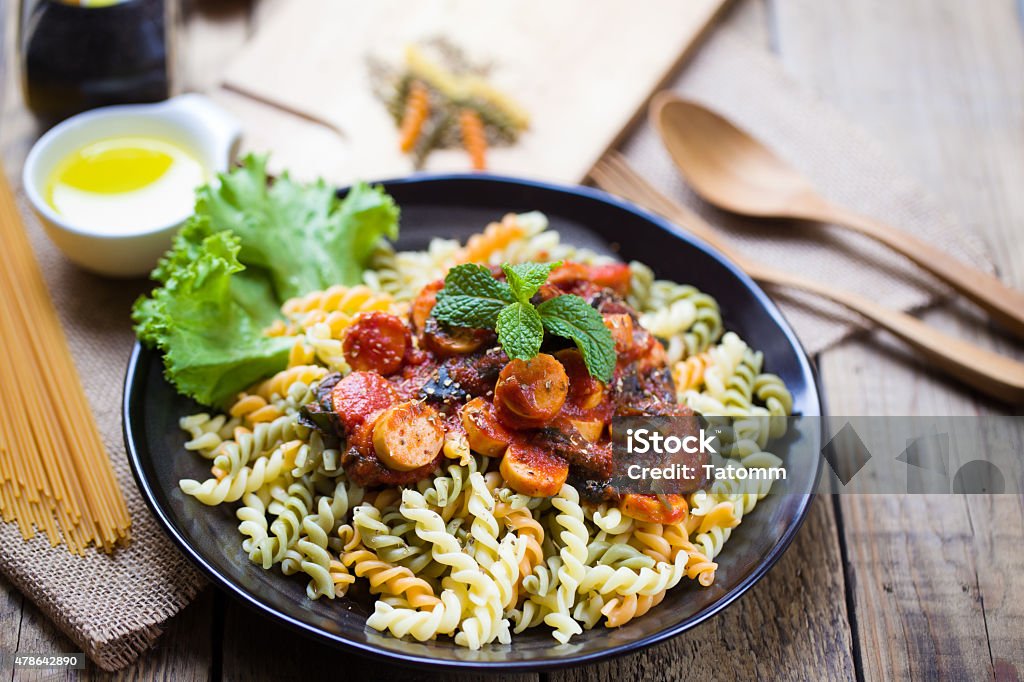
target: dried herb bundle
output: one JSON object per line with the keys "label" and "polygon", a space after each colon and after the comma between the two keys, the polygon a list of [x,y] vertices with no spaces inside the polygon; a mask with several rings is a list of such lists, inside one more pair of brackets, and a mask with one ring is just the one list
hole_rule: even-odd
{"label": "dried herb bundle", "polygon": [[471,62],[462,50],[442,38],[406,47],[404,64],[397,68],[372,59],[368,63],[376,92],[387,108],[399,130],[399,145],[403,152],[411,154],[416,168],[422,169],[431,150],[442,148],[463,148],[467,150],[474,169],[485,170],[488,147],[512,145],[529,125],[529,117],[523,109],[506,95],[493,87],[487,80],[490,65]]}

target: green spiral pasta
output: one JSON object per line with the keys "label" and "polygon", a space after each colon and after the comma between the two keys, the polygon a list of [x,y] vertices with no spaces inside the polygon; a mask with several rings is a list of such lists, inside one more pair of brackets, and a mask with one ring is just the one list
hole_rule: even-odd
{"label": "green spiral pasta", "polygon": [[613,541],[594,538],[587,547],[588,555],[585,563],[590,567],[598,564],[610,566],[614,568],[625,567],[636,570],[642,568],[653,568],[656,562],[640,550],[630,545],[623,539],[613,539]]}
{"label": "green spiral pasta", "polygon": [[277,517],[270,527],[270,532],[275,541],[271,547],[272,551],[271,564],[282,562],[286,554],[295,545],[302,533],[302,521],[310,514],[313,507],[313,495],[309,480],[301,480],[290,484],[285,492],[275,487],[271,492],[272,501],[268,506],[268,511]]}
{"label": "green spiral pasta", "polygon": [[395,533],[389,525],[383,522],[380,510],[370,504],[364,504],[354,508],[352,520],[354,526],[359,532],[364,544],[375,552],[382,560],[393,563],[397,563],[411,556],[423,553],[423,547],[410,546],[402,535]]}
{"label": "green spiral pasta", "polygon": [[304,517],[301,523],[301,534],[293,549],[288,550],[282,563],[282,571],[287,575],[299,571],[306,573],[311,579],[307,587],[306,594],[313,601],[322,596],[332,599],[336,596],[335,581],[331,568],[332,557],[328,550],[328,540],[334,533],[348,509],[348,497],[345,481],[338,481],[333,496],[321,496],[317,502],[317,514]]}

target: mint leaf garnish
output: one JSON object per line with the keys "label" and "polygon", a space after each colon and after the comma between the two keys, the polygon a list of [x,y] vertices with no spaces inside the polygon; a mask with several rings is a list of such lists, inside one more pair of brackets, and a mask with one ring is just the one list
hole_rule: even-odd
{"label": "mint leaf garnish", "polygon": [[450,295],[439,299],[433,311],[433,316],[442,323],[454,326],[487,329],[493,329],[497,322],[499,313],[509,304],[502,300],[464,295]]}
{"label": "mint leaf garnish", "polygon": [[572,340],[580,351],[590,374],[601,381],[610,382],[615,367],[616,357],[611,333],[605,326],[601,314],[577,295],[559,295],[535,307],[530,300],[547,280],[550,272],[561,263],[529,263],[510,265],[506,263],[502,267],[507,279],[507,284],[496,279],[487,268],[474,264],[464,264],[451,269],[445,279],[445,287],[438,292],[432,315],[441,323],[462,327],[496,329],[500,344],[510,358],[528,360],[537,355],[541,347],[545,331]]}
{"label": "mint leaf garnish", "polygon": [[541,303],[536,309],[541,318],[544,329],[548,332],[574,341],[582,356],[591,375],[604,382],[610,381],[615,367],[616,359],[613,340],[610,331],[604,324],[601,314],[580,297],[575,295],[562,295]]}
{"label": "mint leaf garnish", "polygon": [[437,293],[437,304],[433,311],[433,316],[441,322],[449,325],[476,328],[494,328],[499,314],[503,308],[515,300],[507,284],[495,279],[487,268],[476,264],[462,264],[451,269],[445,279],[445,287]]}
{"label": "mint leaf garnish", "polygon": [[502,268],[505,274],[510,289],[517,300],[526,304],[546,281],[551,271],[561,265],[561,261],[547,264],[533,263],[525,263],[514,265],[504,264]]}
{"label": "mint leaf garnish", "polygon": [[510,359],[517,359],[528,360],[536,356],[540,349],[543,338],[544,329],[539,315],[536,309],[529,303],[516,302],[505,307],[498,316],[496,327],[499,342]]}

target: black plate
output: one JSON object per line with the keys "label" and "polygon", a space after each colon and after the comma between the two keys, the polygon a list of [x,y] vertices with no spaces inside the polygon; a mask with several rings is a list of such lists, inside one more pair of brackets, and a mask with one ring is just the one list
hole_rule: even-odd
{"label": "black plate", "polygon": [[[799,493],[770,495],[738,526],[718,560],[717,582],[710,588],[698,588],[693,580],[672,590],[653,612],[618,629],[596,628],[559,646],[545,626],[514,637],[512,646],[493,645],[476,652],[456,647],[449,639],[423,643],[401,641],[366,629],[367,606],[348,599],[309,601],[305,595],[305,580],[256,567],[242,551],[233,504],[210,509],[179,491],[179,478],[207,478],[209,462],[184,450],[185,434],[177,427],[178,417],[198,411],[197,405],[178,395],[163,379],[159,355],[136,345],[128,367],[124,401],[124,428],[127,451],[139,486],[150,508],[176,543],[215,583],[255,609],[325,643],[407,664],[437,668],[544,669],[576,665],[630,652],[672,637],[713,616],[744,593],[774,565],[794,537],[807,512],[811,496]],[[764,353],[766,370],[781,375],[792,392],[796,414],[821,415],[821,404],[812,366],[787,322],[763,290],[710,247],[663,220],[596,190],[485,176],[423,176],[383,183],[402,208],[400,248],[423,248],[432,236],[463,238],[510,211],[543,210],[566,242],[617,253],[624,260],[637,259],[649,264],[660,277],[694,285],[718,299],[726,325]],[[776,485],[796,491],[814,490],[821,458],[808,456],[804,462],[789,461],[790,480]]]}

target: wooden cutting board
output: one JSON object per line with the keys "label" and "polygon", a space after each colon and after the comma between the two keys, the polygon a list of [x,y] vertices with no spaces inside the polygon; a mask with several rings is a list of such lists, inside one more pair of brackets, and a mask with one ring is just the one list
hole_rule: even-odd
{"label": "wooden cutting board", "polygon": [[[492,64],[489,81],[520,103],[530,116],[530,128],[514,146],[489,150],[488,162],[490,171],[565,182],[579,182],[643,110],[649,97],[681,63],[729,0],[487,0],[290,0],[268,18],[225,73],[220,91],[213,95],[242,119],[246,132],[244,149],[272,151],[272,166],[305,177],[320,176],[341,184],[356,178],[383,178],[405,175],[413,170],[411,159],[399,152],[395,124],[374,94],[368,66],[370,58],[400,65],[405,45],[443,35],[473,59]],[[467,171],[470,163],[462,150],[440,150],[430,155],[426,171]]]}

